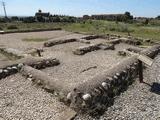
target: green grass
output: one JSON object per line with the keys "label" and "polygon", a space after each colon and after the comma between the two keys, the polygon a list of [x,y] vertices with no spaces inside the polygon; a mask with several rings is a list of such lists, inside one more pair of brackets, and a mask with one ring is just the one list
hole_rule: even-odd
{"label": "green grass", "polygon": [[[64,25],[64,23],[27,23],[17,22],[13,22],[11,23],[0,23],[0,27],[5,31],[13,31],[28,30],[43,29],[52,29],[60,27]],[[8,29],[9,26],[16,26],[18,29],[17,30],[13,29]]]}
{"label": "green grass", "polygon": [[[111,34],[117,34],[121,35],[128,36],[128,31],[131,35],[131,36],[144,38],[149,39],[151,39],[155,41],[160,41],[160,20],[152,21],[148,24],[150,25],[146,25],[139,23],[134,23],[132,24],[119,22],[119,23],[109,21],[99,20],[87,20],[87,21],[76,23],[20,23],[22,22],[14,23],[0,23],[0,28],[1,28],[5,31],[17,31],[15,30],[8,30],[7,27],[12,25],[16,25],[19,31],[20,30],[25,30],[44,29],[61,28],[67,31],[83,33],[90,34],[96,34],[100,35]],[[48,40],[47,38],[45,39],[40,38],[32,39],[34,38],[30,38],[28,39],[24,39],[24,41],[28,41],[30,42],[34,41],[35,42],[39,42]]]}
{"label": "green grass", "polygon": [[49,40],[51,38],[25,38],[23,39],[22,40],[22,41],[31,42],[41,42]]}
{"label": "green grass", "polygon": [[131,36],[143,38],[148,39],[152,39],[154,41],[160,41],[160,26],[146,25],[147,26],[134,24],[123,23],[119,22],[118,25],[116,22],[102,21],[87,21],[89,22],[81,23],[76,23],[70,24],[64,27],[65,30],[75,32],[83,32],[93,34],[101,34],[101,35],[109,33],[110,34],[117,34],[121,35],[128,36],[128,31],[131,35]]}

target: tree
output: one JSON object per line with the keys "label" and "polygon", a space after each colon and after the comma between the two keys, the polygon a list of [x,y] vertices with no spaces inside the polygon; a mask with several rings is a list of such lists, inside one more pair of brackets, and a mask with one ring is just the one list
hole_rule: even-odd
{"label": "tree", "polygon": [[158,19],[159,19],[160,21],[160,15],[155,18]]}
{"label": "tree", "polygon": [[24,19],[23,17],[23,22],[26,23],[31,23],[35,22],[35,17],[25,17]]}
{"label": "tree", "polygon": [[60,17],[58,16],[52,16],[51,18],[50,16],[50,21],[53,22],[60,22]]}
{"label": "tree", "polygon": [[150,24],[149,23],[149,19],[146,19],[144,23],[146,25]]}
{"label": "tree", "polygon": [[12,19],[10,20],[15,21],[19,21],[19,18],[16,16],[14,16],[10,18]]}
{"label": "tree", "polygon": [[6,22],[5,18],[1,18],[0,16],[0,23],[5,23]]}
{"label": "tree", "polygon": [[133,18],[133,16],[129,13],[131,12],[125,12],[125,15],[128,20],[132,20]]}

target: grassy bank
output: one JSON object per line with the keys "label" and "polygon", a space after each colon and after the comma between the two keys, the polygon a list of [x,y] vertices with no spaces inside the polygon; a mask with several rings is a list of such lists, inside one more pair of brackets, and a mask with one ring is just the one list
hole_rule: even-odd
{"label": "grassy bank", "polygon": [[13,23],[0,23],[0,28],[4,31],[15,31],[28,30],[43,29],[52,29],[61,27],[61,28],[65,25],[67,24],[63,23],[25,23],[19,22],[15,22]]}
{"label": "grassy bank", "polygon": [[158,23],[156,20],[156,24],[151,23],[153,24],[146,25],[135,23],[129,24],[127,23],[106,21],[94,21],[88,20],[88,21],[77,23],[0,23],[0,28],[1,28],[5,31],[10,31],[27,30],[42,29],[46,29],[61,28],[67,31],[76,32],[88,33],[93,34],[105,34],[112,33],[110,34],[128,35],[129,32],[129,34],[135,37],[140,37],[148,39],[152,39],[156,41],[160,41],[160,20]]}
{"label": "grassy bank", "polygon": [[160,26],[146,25],[145,26],[143,25],[134,24],[120,23],[104,21],[88,21],[84,23],[76,23],[68,25],[65,28],[66,30],[75,32],[84,32],[94,34],[107,34],[107,33],[123,35],[128,35],[129,32],[132,36],[136,37],[140,37],[148,39],[152,39],[156,41],[160,41]]}

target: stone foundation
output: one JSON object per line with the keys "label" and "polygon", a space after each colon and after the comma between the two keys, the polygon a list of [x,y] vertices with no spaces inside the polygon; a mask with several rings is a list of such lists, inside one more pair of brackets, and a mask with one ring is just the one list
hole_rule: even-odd
{"label": "stone foundation", "polygon": [[[47,75],[43,72],[28,66],[23,66],[21,70],[21,73],[29,79],[41,86],[48,91],[53,93],[53,92],[57,94],[61,101],[65,102],[68,105],[73,109],[77,111],[88,111],[92,113],[97,111],[98,110],[102,110],[113,104],[115,96],[120,95],[120,93],[126,90],[128,86],[132,84],[137,76],[139,71],[139,65],[138,60],[136,55],[126,59],[122,62],[106,71],[102,71],[102,73],[94,76],[90,79],[89,79],[85,82],[77,85],[76,83],[63,83],[59,80],[53,78]],[[153,58],[159,53],[160,49],[160,45],[157,45],[142,51],[140,53],[148,56],[152,58]]]}
{"label": "stone foundation", "polygon": [[0,65],[0,79],[4,78],[10,75],[17,73],[19,69],[22,69],[20,68],[24,65],[27,65],[37,69],[43,69],[43,68],[55,66],[60,64],[59,60],[55,59],[56,58],[52,59],[53,58],[47,59],[38,58],[30,57],[26,57],[28,58],[24,58],[17,61],[10,62],[4,65]]}
{"label": "stone foundation", "polygon": [[67,43],[72,42],[76,42],[77,39],[72,38],[70,39],[69,39],[56,40],[45,42],[44,45],[46,47],[50,47],[56,45]]}
{"label": "stone foundation", "polygon": [[[91,79],[90,79],[86,82],[81,84],[75,88],[69,93],[68,93],[67,97],[70,102],[70,105],[73,109],[78,110],[90,110],[93,112],[101,108],[103,109],[105,106],[105,108],[114,102],[114,97],[118,95],[122,92],[127,89],[127,87],[133,83],[135,79],[136,76],[138,75],[139,67],[137,56],[133,56],[125,60],[121,63],[114,67],[109,70],[105,71],[100,74],[96,75]],[[156,45],[141,52],[141,54],[142,54],[146,55],[152,58],[154,58],[155,54],[156,56],[160,50],[160,45]]]}
{"label": "stone foundation", "polygon": [[95,51],[100,49],[104,50],[108,50],[109,49],[114,50],[114,45],[112,44],[108,44],[101,43],[97,44],[91,44],[87,46],[77,48],[77,49],[72,52],[76,55],[83,55],[89,52]]}

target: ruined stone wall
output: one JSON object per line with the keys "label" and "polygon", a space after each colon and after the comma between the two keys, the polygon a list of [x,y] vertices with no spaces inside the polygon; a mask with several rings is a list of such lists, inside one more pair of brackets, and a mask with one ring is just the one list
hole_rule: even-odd
{"label": "ruined stone wall", "polygon": [[55,66],[60,64],[59,60],[58,60],[54,58],[45,59],[41,58],[29,57],[28,57],[15,61],[9,62],[6,64],[0,65],[0,79],[4,78],[10,75],[14,74],[18,72],[18,70],[20,70],[23,65],[27,65],[37,69],[42,69],[48,67]]}
{"label": "ruined stone wall", "polygon": [[50,47],[56,45],[67,43],[72,42],[76,42],[76,39],[72,38],[71,39],[67,39],[55,40],[48,41],[44,43],[44,47]]}
{"label": "ruined stone wall", "polygon": [[[106,107],[111,105],[114,101],[114,97],[118,95],[122,92],[126,90],[128,86],[132,84],[134,82],[135,78],[138,74],[139,68],[138,60],[136,55],[126,59],[121,63],[106,71],[104,71],[100,74],[95,75],[93,78],[89,79],[85,82],[78,85],[74,83],[71,84],[62,82],[60,80],[52,78],[45,73],[33,68],[38,68],[33,66],[35,65],[29,64],[33,67],[26,66],[22,66],[21,73],[25,76],[38,84],[40,84],[43,88],[47,90],[47,91],[54,92],[59,96],[60,100],[64,102],[70,106],[72,108],[76,110],[87,110],[91,112],[93,112],[97,110],[98,109],[105,109]],[[157,55],[160,50],[160,45],[157,45],[140,52],[142,54],[144,54],[152,58],[156,55]]]}
{"label": "ruined stone wall", "polygon": [[[67,97],[70,102],[70,106],[75,109],[83,109],[81,110],[89,109],[92,111],[97,110],[97,109],[106,107],[113,103],[114,99],[115,96],[118,95],[125,90],[126,90],[129,85],[132,84],[135,79],[134,79],[137,75],[139,70],[139,66],[137,56],[132,56],[116,66],[95,76],[91,79],[90,78],[87,82],[83,83],[75,88],[69,93],[68,93]],[[160,45],[156,45],[141,52],[141,54],[144,54],[152,58],[154,58],[155,54],[156,56],[160,50]]]}

